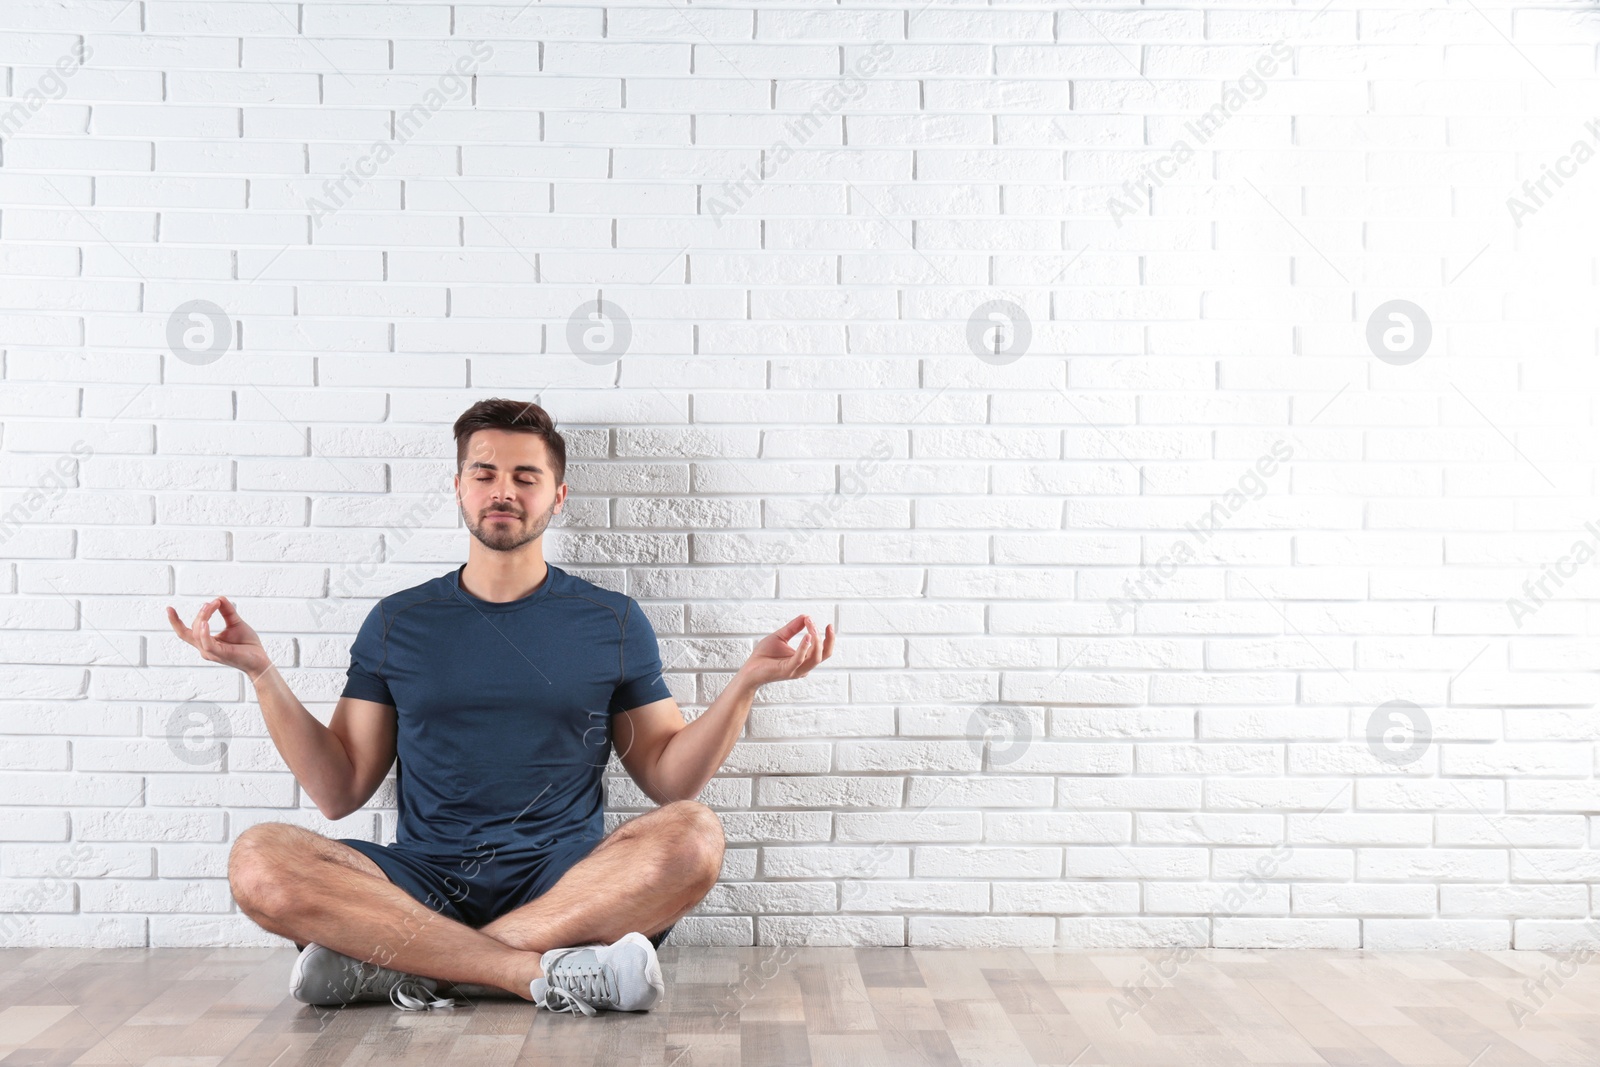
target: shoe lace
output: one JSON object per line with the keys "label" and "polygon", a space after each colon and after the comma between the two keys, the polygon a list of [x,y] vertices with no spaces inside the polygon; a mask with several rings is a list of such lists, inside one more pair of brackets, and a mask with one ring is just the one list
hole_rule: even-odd
{"label": "shoe lace", "polygon": [[404,1011],[424,1011],[434,1008],[454,1007],[456,1003],[455,999],[439,997],[420,981],[412,977],[398,982],[391,988],[390,999],[394,1006]]}
{"label": "shoe lace", "polygon": [[554,1012],[569,1012],[575,1009],[589,1016],[596,1015],[596,1002],[602,1007],[613,1008],[620,1000],[616,979],[610,968],[602,965],[586,965],[556,963],[547,979],[548,989],[542,1005]]}

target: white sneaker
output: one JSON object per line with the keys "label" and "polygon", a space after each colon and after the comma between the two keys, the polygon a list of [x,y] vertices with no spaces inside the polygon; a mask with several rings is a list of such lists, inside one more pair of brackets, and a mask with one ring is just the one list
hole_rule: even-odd
{"label": "white sneaker", "polygon": [[665,991],[655,947],[643,933],[630,932],[610,946],[595,944],[549,950],[541,955],[540,965],[544,975],[531,981],[530,988],[535,1006],[555,1012],[577,1011],[590,1017],[599,1010],[648,1011]]}
{"label": "white sneaker", "polygon": [[344,1005],[358,1001],[380,1002],[385,999],[402,1011],[422,1011],[437,1007],[455,1007],[455,1000],[436,996],[438,982],[434,979],[402,972],[359,960],[312,942],[307,944],[296,961],[290,977],[290,994],[295,1000],[314,1005]]}

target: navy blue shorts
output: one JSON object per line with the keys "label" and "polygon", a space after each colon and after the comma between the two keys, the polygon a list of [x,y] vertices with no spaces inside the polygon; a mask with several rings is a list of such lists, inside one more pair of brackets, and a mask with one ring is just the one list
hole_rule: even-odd
{"label": "navy blue shorts", "polygon": [[[372,859],[391,881],[427,907],[475,930],[547,893],[567,871],[592,852],[601,840],[588,838],[562,842],[545,849],[529,851],[496,850],[486,844],[472,849],[461,857],[446,860],[413,852],[393,844],[386,846],[359,839],[336,839]],[[673,926],[649,938],[658,948]]]}

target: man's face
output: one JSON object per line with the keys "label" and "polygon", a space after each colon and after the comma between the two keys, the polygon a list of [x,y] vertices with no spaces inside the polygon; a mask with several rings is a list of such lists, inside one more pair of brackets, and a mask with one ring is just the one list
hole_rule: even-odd
{"label": "man's face", "polygon": [[470,437],[461,470],[456,477],[456,489],[466,527],[487,549],[510,552],[540,537],[554,514],[559,513],[568,491],[565,484],[557,485],[549,453],[543,440],[534,434],[500,430],[478,430]]}

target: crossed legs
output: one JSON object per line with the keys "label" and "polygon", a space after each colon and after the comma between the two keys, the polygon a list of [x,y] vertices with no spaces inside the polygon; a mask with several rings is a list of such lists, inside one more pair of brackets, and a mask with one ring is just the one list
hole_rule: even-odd
{"label": "crossed legs", "polygon": [[661,932],[705,896],[720,874],[725,840],[719,819],[709,807],[696,801],[677,801],[629,820],[608,835],[545,894],[475,930],[434,911],[391,882],[371,859],[347,846],[300,827],[282,823],[260,823],[241,834],[230,855],[229,882],[242,911],[264,929],[302,944],[311,941],[357,959],[449,982],[492,985],[531,1000],[530,982],[541,974],[538,954],[553,948],[594,942],[611,943],[632,930],[651,935]]}

